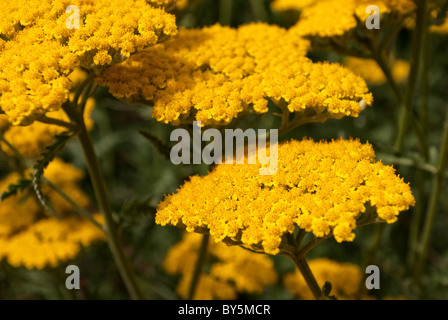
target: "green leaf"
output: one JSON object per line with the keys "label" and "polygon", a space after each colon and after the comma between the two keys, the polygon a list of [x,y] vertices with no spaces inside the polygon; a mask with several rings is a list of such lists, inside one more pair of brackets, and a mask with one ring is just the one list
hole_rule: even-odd
{"label": "green leaf", "polygon": [[70,132],[63,132],[63,133],[56,135],[54,143],[50,146],[46,147],[46,150],[41,154],[41,158],[36,163],[33,168],[34,170],[32,184],[38,199],[44,209],[50,212],[55,215],[54,210],[48,204],[46,199],[43,194],[41,189],[42,177],[46,168],[49,164],[59,153],[63,148],[67,142],[74,134]]}
{"label": "green leaf", "polygon": [[31,186],[32,184],[32,180],[27,179],[23,178],[20,178],[16,184],[10,184],[8,187],[7,191],[4,192],[0,194],[0,202],[10,197],[15,195],[19,192],[21,192],[25,190]]}

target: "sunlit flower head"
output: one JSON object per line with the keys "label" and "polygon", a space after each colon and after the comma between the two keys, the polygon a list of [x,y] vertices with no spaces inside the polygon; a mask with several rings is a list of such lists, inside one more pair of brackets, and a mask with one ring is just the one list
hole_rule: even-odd
{"label": "sunlit flower head", "polygon": [[264,113],[268,111],[268,101],[285,105],[289,112],[306,112],[313,115],[326,113],[329,118],[340,118],[344,116],[357,116],[361,110],[359,103],[362,99],[370,106],[373,99],[364,80],[339,64],[321,63],[314,63],[305,56],[309,47],[309,42],[299,37],[292,37],[284,28],[258,23],[253,23],[234,29],[217,25],[199,30],[181,30],[178,37],[161,45],[156,46],[132,57],[122,64],[113,66],[104,71],[98,80],[99,85],[107,86],[115,97],[125,101],[153,106],[152,116],[158,121],[175,125],[182,123],[190,123],[194,120],[200,121],[205,125],[226,125],[243,112]]}
{"label": "sunlit flower head", "polygon": [[[275,284],[277,281],[277,274],[274,268],[274,263],[269,257],[251,252],[238,247],[229,247],[222,243],[217,243],[211,240],[208,246],[208,260],[206,268],[210,271],[201,275],[195,295],[193,299],[236,299],[239,293],[254,294],[258,294],[262,293],[265,287]],[[188,292],[196,262],[202,238],[200,234],[188,233],[184,235],[183,240],[170,249],[163,263],[166,272],[170,274],[182,274],[177,288],[177,292],[182,298],[187,298]]]}
{"label": "sunlit flower head", "polygon": [[209,232],[216,240],[238,244],[271,254],[282,253],[282,237],[286,234],[292,234],[298,227],[319,237],[333,236],[337,242],[354,241],[357,221],[368,206],[375,208],[379,219],[388,223],[395,222],[399,213],[408,209],[415,201],[408,184],[395,174],[394,168],[375,161],[375,155],[371,145],[352,140],[340,140],[329,142],[315,142],[311,140],[292,141],[280,145],[278,149],[278,171],[272,175],[259,175],[260,164],[222,164],[206,176],[194,176],[181,187],[176,194],[168,195],[158,207],[156,222],[161,225],[172,225],[184,228],[188,231]]}

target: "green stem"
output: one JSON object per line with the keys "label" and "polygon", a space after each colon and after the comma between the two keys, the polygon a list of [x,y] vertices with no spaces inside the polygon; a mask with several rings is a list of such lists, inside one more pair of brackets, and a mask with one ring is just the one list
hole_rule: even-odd
{"label": "green stem", "polygon": [[295,264],[301,273],[305,280],[308,286],[312,292],[316,300],[323,300],[324,296],[322,291],[309,266],[304,256],[302,255],[301,255],[294,254],[289,256],[289,257]]}
{"label": "green stem", "polygon": [[112,215],[112,209],[106,189],[105,183],[101,171],[98,159],[94,150],[92,142],[81,116],[79,120],[80,124],[80,132],[78,135],[79,140],[83,150],[94,189],[99,208],[105,219],[105,227],[107,235],[109,247],[125,284],[130,294],[132,299],[143,299],[143,295],[136,281],[135,276],[123,251],[117,226]]}
{"label": "green stem", "polygon": [[14,154],[17,158],[20,164],[21,170],[30,167],[29,162],[23,155],[21,152],[5,139],[2,133],[0,133],[0,141],[6,145]]}
{"label": "green stem", "polygon": [[55,125],[64,127],[72,131],[76,131],[77,127],[73,124],[62,120],[49,117],[45,116],[47,115],[43,115],[36,119],[36,120],[42,123]]}
{"label": "green stem", "polygon": [[423,44],[427,30],[427,0],[417,0],[417,15],[416,26],[414,32],[414,36],[411,55],[411,61],[410,59],[411,67],[410,74],[407,86],[398,126],[398,132],[395,143],[396,150],[403,151],[405,138],[410,118],[412,115],[412,106],[415,92],[420,71],[421,59],[424,49]]}
{"label": "green stem", "polygon": [[439,198],[443,183],[444,177],[444,170],[447,164],[448,152],[448,111],[446,117],[443,137],[438,164],[438,172],[433,177],[433,183],[429,205],[423,229],[421,241],[417,251],[418,255],[415,266],[413,279],[415,283],[419,283],[423,272],[431,239]]}
{"label": "green stem", "polygon": [[78,214],[84,217],[94,224],[97,227],[103,231],[105,231],[104,230],[103,226],[90,215],[87,211],[82,208],[63,191],[56,185],[49,180],[45,178],[43,178],[43,182],[47,184],[48,185],[70,204],[75,210]]}
{"label": "green stem", "polygon": [[194,272],[191,281],[189,289],[187,299],[191,301],[194,297],[199,280],[202,273],[203,267],[205,263],[207,255],[207,251],[210,237],[209,234],[204,234],[202,240],[199,250],[198,256],[196,262]]}
{"label": "green stem", "polygon": [[256,0],[249,0],[251,6],[255,17],[256,21],[264,22],[268,22],[269,19],[267,11],[264,5],[264,1]]}
{"label": "green stem", "polygon": [[396,97],[398,103],[401,104],[403,100],[403,97],[400,88],[393,77],[390,66],[386,61],[388,60],[384,57],[384,53],[379,51],[380,50],[376,48],[372,48],[372,54],[373,58],[377,63],[383,72],[386,78]]}
{"label": "green stem", "polygon": [[428,120],[429,98],[429,79],[430,55],[431,37],[431,33],[427,31],[424,41],[424,50],[422,72],[422,99],[420,111],[420,121],[422,125],[422,130],[425,136],[427,136],[428,130]]}
{"label": "green stem", "polygon": [[293,120],[285,125],[282,125],[279,129],[279,133],[278,131],[279,136],[296,128],[302,125],[312,123],[324,122],[328,119],[332,119],[330,118],[332,117],[326,114],[318,114],[318,115],[311,117],[307,117],[295,120]]}
{"label": "green stem", "polygon": [[[363,262],[361,266],[361,270],[365,270],[369,265],[373,264],[376,259],[377,254],[381,243],[381,239],[384,232],[385,227],[385,223],[380,223],[375,226],[374,234],[369,247],[365,253]],[[366,276],[364,273],[363,280],[360,282],[356,296],[357,299],[360,299],[365,291],[366,287],[365,284]]]}
{"label": "green stem", "polygon": [[410,271],[415,262],[416,255],[418,244],[424,209],[426,197],[426,193],[425,184],[426,179],[425,177],[426,173],[422,170],[418,170],[417,173],[418,193],[417,195],[416,206],[412,218],[409,235],[409,246],[407,256],[407,261]]}
{"label": "green stem", "polygon": [[232,20],[233,16],[232,14],[234,2],[234,0],[221,0],[220,5],[219,23],[224,26],[229,26],[232,24]]}

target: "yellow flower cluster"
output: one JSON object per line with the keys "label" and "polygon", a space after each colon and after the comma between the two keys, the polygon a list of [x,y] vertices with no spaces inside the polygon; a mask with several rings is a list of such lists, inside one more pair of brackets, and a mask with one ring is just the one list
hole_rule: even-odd
{"label": "yellow flower cluster", "polygon": [[[0,207],[0,259],[5,258],[13,266],[24,266],[29,269],[34,268],[40,269],[49,266],[54,267],[59,263],[75,257],[80,251],[83,246],[87,246],[95,241],[105,239],[105,234],[90,222],[82,218],[69,216],[73,209],[62,196],[47,185],[43,185],[42,190],[44,195],[55,210],[60,216],[61,220],[46,215],[39,204],[32,191],[26,192],[20,192],[2,201]],[[45,177],[67,194],[81,207],[87,207],[90,203],[90,199],[80,188],[80,181],[84,176],[84,172],[56,158],[45,171]],[[13,173],[0,182],[0,193],[5,191],[10,184],[15,184],[20,177],[17,173]],[[101,217],[95,216],[96,221],[101,222]],[[30,178],[27,173],[25,178]]]}
{"label": "yellow flower cluster", "polygon": [[282,236],[288,233],[292,234],[297,226],[319,237],[333,235],[337,242],[354,241],[355,235],[353,231],[357,226],[357,220],[366,209],[366,204],[375,207],[379,218],[389,223],[396,222],[398,213],[408,209],[415,201],[408,184],[395,175],[395,170],[391,167],[375,161],[375,155],[371,145],[352,140],[341,140],[317,143],[310,140],[292,141],[281,144],[278,149],[278,171],[272,175],[259,175],[260,164],[222,164],[204,177],[194,176],[179,189],[177,194],[169,195],[159,204],[156,219],[157,224],[185,227],[188,232],[197,231],[207,231],[218,241],[230,241],[271,254],[278,254],[281,250]]}
{"label": "yellow flower cluster", "polygon": [[[320,287],[322,287],[326,281],[330,282],[332,285],[331,295],[333,295],[340,300],[343,299],[355,299],[359,286],[362,280],[363,275],[359,266],[351,263],[341,263],[325,258],[319,258],[309,261],[309,265]],[[283,279],[284,287],[293,295],[304,300],[314,300],[314,296],[299,270],[286,274]]]}
{"label": "yellow flower cluster", "polygon": [[[60,159],[56,157],[44,171],[44,176],[50,181],[60,188],[63,191],[82,208],[89,206],[91,202],[89,198],[80,187],[80,183],[84,179],[85,175],[84,171],[69,164],[64,162]],[[49,186],[44,184],[42,187],[43,194],[48,197],[49,201],[56,211],[62,215],[66,215],[72,211],[73,209],[70,204]]]}
{"label": "yellow flower cluster", "polygon": [[[386,83],[387,79],[383,72],[376,62],[372,59],[365,59],[354,57],[347,57],[345,61],[346,65],[357,74],[363,77],[367,82],[372,84],[379,85]],[[397,60],[392,63],[392,68],[391,72],[395,82],[400,83],[404,82],[407,78],[409,74],[410,70],[410,65],[408,61],[402,60]]]}
{"label": "yellow flower cluster", "polygon": [[[38,122],[34,122],[27,126],[5,126],[4,138],[18,150],[24,157],[35,159],[39,157],[44,150],[54,142],[54,136],[68,130],[65,128],[60,126]],[[89,130],[93,129],[94,124],[90,116],[95,104],[94,98],[89,98],[86,103],[85,110],[85,121],[87,129]],[[45,115],[51,118],[61,120],[68,121],[67,115],[61,110],[57,111],[49,112]],[[0,147],[8,156],[13,157],[15,153],[6,145],[0,143]],[[6,116],[0,116],[0,130],[2,127],[2,119],[6,120],[7,124]],[[70,95],[70,99],[72,100],[74,96]]]}
{"label": "yellow flower cluster", "polygon": [[330,117],[357,116],[361,110],[360,101],[364,100],[370,106],[373,99],[364,80],[349,70],[337,64],[321,63],[314,63],[305,56],[309,46],[309,42],[298,37],[292,37],[284,28],[258,23],[253,23],[234,29],[217,25],[199,30],[180,30],[178,37],[163,44],[153,47],[133,56],[125,62],[111,67],[104,71],[98,81],[99,85],[108,86],[114,96],[125,101],[153,105],[152,117],[159,121],[176,125],[182,122],[191,122],[193,117],[204,124],[217,126],[228,124],[243,111],[262,113],[267,112],[268,100],[287,105],[290,112],[301,112],[305,110],[315,114],[325,113]]}
{"label": "yellow flower cluster", "polygon": [[[61,263],[73,259],[78,255],[82,248],[100,240],[105,240],[105,234],[89,221],[76,217],[68,217],[62,220],[58,220],[55,218],[50,218],[39,221],[33,224],[26,229],[7,240],[0,238],[0,258],[6,257],[9,264],[15,267],[19,267],[23,266],[28,269],[42,269],[48,267],[56,267]],[[102,215],[97,215],[93,217],[100,221]]]}
{"label": "yellow flower cluster", "polygon": [[[229,247],[222,243],[217,243],[210,241],[208,249],[208,256],[211,264],[208,272],[202,274],[197,287],[194,299],[206,300],[217,299],[236,299],[238,293],[258,294],[263,292],[264,288],[277,283],[277,275],[275,271],[273,261],[266,256],[253,253],[238,247]],[[163,264],[167,273],[172,274],[181,274],[181,278],[178,285],[177,291],[180,297],[186,298],[187,296],[201,241],[201,236],[197,234],[188,233],[184,235],[183,240],[171,248],[166,257]]]}
{"label": "yellow flower cluster", "polygon": [[[17,195],[7,198],[0,203],[0,238],[7,237],[21,229],[28,226],[34,222],[40,210],[39,205],[33,197],[23,192],[19,192]],[[12,173],[0,182],[0,194],[6,191],[9,185],[14,184],[20,179],[20,175],[16,173]]]}
{"label": "yellow flower cluster", "polygon": [[[151,7],[143,0],[122,1],[118,0],[80,0],[76,1],[60,0],[41,1],[37,0],[7,0],[2,6],[0,13],[0,71],[0,107],[9,117],[10,122],[14,124],[29,124],[36,116],[58,110],[67,99],[71,85],[66,76],[78,65],[88,68],[99,67],[122,61],[135,52],[164,40],[177,33],[175,17],[158,8]],[[65,21],[70,16],[65,10],[70,5],[75,5],[79,8],[80,18],[80,28],[68,29]]]}
{"label": "yellow flower cluster", "polygon": [[25,29],[15,36],[14,40],[7,41],[4,48],[0,53],[0,98],[0,107],[8,116],[11,124],[28,124],[33,121],[36,116],[52,111],[58,110],[62,103],[67,100],[71,84],[66,76],[78,63],[75,55],[66,47],[61,46],[58,42],[45,40],[44,31],[37,29]]}
{"label": "yellow flower cluster", "polygon": [[[377,5],[381,14],[387,14],[392,13],[404,16],[413,13],[416,7],[415,2],[411,0],[381,0],[377,1],[363,0],[316,0],[314,1],[298,1],[297,5],[290,4],[289,9],[301,10],[301,15],[297,25],[291,28],[291,32],[296,35],[303,36],[308,36],[329,37],[340,36],[353,29],[358,25],[358,21],[364,22],[371,13],[366,13],[366,8],[370,5]],[[280,7],[288,8],[286,4]]]}

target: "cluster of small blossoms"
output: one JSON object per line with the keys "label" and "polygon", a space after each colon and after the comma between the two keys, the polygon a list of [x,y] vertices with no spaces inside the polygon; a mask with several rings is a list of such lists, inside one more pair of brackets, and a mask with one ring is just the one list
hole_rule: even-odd
{"label": "cluster of small blossoms", "polygon": [[[11,123],[15,125],[30,124],[37,116],[53,111],[57,111],[67,99],[71,84],[67,77],[75,67],[80,66],[90,69],[96,69],[123,61],[133,53],[163,41],[177,33],[175,17],[162,9],[150,6],[143,0],[133,0],[124,2],[119,0],[80,0],[76,1],[62,0],[39,1],[19,0],[15,1],[9,0],[2,5],[0,13],[0,68],[0,107],[8,116]],[[65,11],[69,5],[76,5],[80,11],[79,28],[68,29],[66,22],[70,15]]]}
{"label": "cluster of small blossoms", "polygon": [[221,164],[205,177],[194,176],[180,188],[176,194],[167,195],[164,201],[159,204],[156,216],[156,222],[161,225],[169,224],[184,228],[189,232],[206,230],[218,241],[235,243],[274,255],[281,253],[282,236],[288,233],[292,234],[297,226],[307,232],[311,232],[317,237],[333,236],[338,242],[355,240],[353,231],[357,226],[357,220],[366,209],[367,205],[376,209],[379,219],[391,223],[395,222],[399,213],[408,209],[415,201],[408,184],[395,174],[394,168],[375,161],[375,155],[371,145],[352,140],[341,140],[315,143],[311,140],[292,141],[280,145],[278,149],[278,170],[274,175],[258,175],[261,164]]}
{"label": "cluster of small blossoms", "polygon": [[[0,259],[6,258],[9,264],[16,267],[24,266],[29,269],[35,268],[40,269],[47,267],[55,267],[60,263],[65,262],[77,256],[83,247],[88,246],[96,241],[105,240],[105,234],[92,223],[84,218],[72,216],[73,208],[60,194],[45,184],[42,188],[42,192],[60,218],[50,217],[45,213],[31,190],[20,191],[15,195],[2,200],[0,208]],[[84,172],[56,158],[45,171],[45,177],[73,199],[79,206],[85,208],[90,205],[90,198],[80,189],[80,182],[84,177]],[[21,176],[17,173],[13,173],[0,182],[0,193],[5,192],[9,185],[17,183]],[[93,216],[99,223],[103,217],[99,215]],[[25,178],[31,179],[31,173],[25,172]]]}
{"label": "cluster of small blossoms", "polygon": [[340,118],[344,116],[357,116],[362,109],[360,101],[364,100],[365,105],[371,105],[373,99],[364,80],[339,64],[321,63],[314,63],[305,56],[310,42],[299,37],[292,37],[288,31],[282,28],[259,23],[253,23],[234,29],[217,25],[199,30],[180,30],[178,37],[133,56],[123,63],[106,69],[98,79],[98,84],[109,87],[111,93],[120,100],[153,106],[152,116],[158,121],[175,125],[190,122],[194,119],[201,121],[203,125],[219,126],[228,124],[242,112],[264,113],[268,111],[268,101],[287,106],[289,112],[306,112],[313,115],[325,113],[329,118]]}
{"label": "cluster of small blossoms", "polygon": [[[10,126],[6,115],[0,115],[0,131],[3,135],[5,140],[10,144],[26,158],[37,159],[47,147],[53,144],[55,139],[55,136],[67,130],[66,128],[57,125],[35,122],[27,126]],[[95,104],[95,98],[88,98],[85,107],[85,123],[88,130],[93,129],[94,124],[90,116]],[[67,115],[61,110],[57,111],[49,112],[45,115],[53,119],[68,121]],[[0,148],[7,156],[14,157],[15,155],[14,151],[7,145],[0,142]],[[69,99],[73,100],[73,94],[69,94]]]}
{"label": "cluster of small blossoms", "polygon": [[[386,77],[381,69],[378,65],[377,62],[372,59],[365,59],[354,57],[346,57],[345,62],[346,65],[357,74],[363,77],[368,83],[376,85],[381,85],[386,83],[387,81]],[[403,83],[407,78],[409,74],[410,70],[410,62],[403,60],[397,60],[392,63],[391,69],[392,75],[396,83]]]}
{"label": "cluster of small blossoms", "polygon": [[386,14],[405,17],[413,14],[416,7],[415,2],[411,0],[381,0],[373,2],[369,0],[318,0],[295,1],[282,4],[283,0],[278,0],[279,4],[273,4],[274,8],[278,7],[282,10],[289,9],[301,11],[301,15],[297,25],[291,28],[292,33],[299,36],[303,36],[332,37],[341,36],[357,27],[360,22],[364,23],[370,14],[366,12],[366,8],[370,5],[376,5],[380,10],[381,14]]}
{"label": "cluster of small blossoms", "polygon": [[[277,281],[277,274],[275,270],[273,261],[268,256],[256,254],[238,247],[229,247],[222,243],[216,243],[211,240],[208,247],[209,271],[201,275],[195,294],[194,299],[204,300],[219,299],[236,299],[239,293],[254,294],[261,294],[266,286],[274,285]],[[177,293],[183,298],[187,298],[188,292],[202,239],[201,235],[190,233],[186,233],[182,241],[172,247],[166,257],[163,264],[165,269],[168,274],[180,274],[181,276],[177,289]]]}

